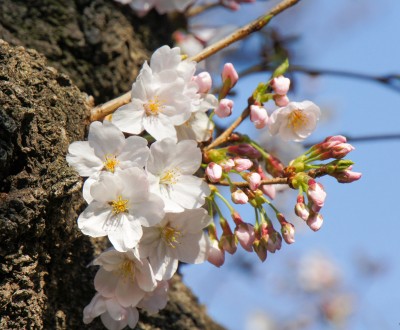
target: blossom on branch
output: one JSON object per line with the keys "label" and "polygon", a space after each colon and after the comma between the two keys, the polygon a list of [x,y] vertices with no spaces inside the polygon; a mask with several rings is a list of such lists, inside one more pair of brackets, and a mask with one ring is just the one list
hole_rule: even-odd
{"label": "blossom on branch", "polygon": [[164,204],[161,198],[149,191],[149,183],[146,174],[138,168],[130,168],[128,169],[119,171],[114,174],[105,173],[100,176],[99,181],[92,184],[90,191],[93,200],[85,210],[80,215],[78,219],[78,226],[84,234],[94,237],[98,237],[107,236],[115,248],[119,251],[126,251],[131,248],[135,247],[142,235],[142,226],[150,226],[160,222],[164,215]]}
{"label": "blossom on branch", "polygon": [[150,149],[150,156],[146,168],[151,184],[151,191],[160,196],[164,202],[166,212],[181,212],[185,209],[192,209],[201,207],[204,203],[206,197],[210,194],[210,190],[206,182],[203,179],[192,175],[200,168],[202,155],[195,141],[191,140],[184,140],[177,143],[170,139],[166,139],[153,143]]}
{"label": "blossom on branch", "polygon": [[280,108],[274,111],[270,117],[269,128],[270,135],[279,135],[282,139],[287,141],[291,140],[296,142],[301,141],[308,137],[315,129],[321,113],[320,108],[310,101],[305,101],[301,102],[291,102],[285,107]]}
{"label": "blossom on branch", "polygon": [[129,4],[134,11],[140,16],[144,16],[153,8],[155,8],[159,14],[163,14],[176,11],[183,12],[190,4],[194,2],[194,0],[114,0],[123,4]]}

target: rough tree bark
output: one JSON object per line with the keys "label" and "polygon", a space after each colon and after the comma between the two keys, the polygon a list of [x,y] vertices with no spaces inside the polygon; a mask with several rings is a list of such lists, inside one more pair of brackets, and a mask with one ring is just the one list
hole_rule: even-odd
{"label": "rough tree bark", "polygon": [[[65,157],[69,143],[84,138],[88,121],[89,98],[74,85],[89,94],[93,94],[98,102],[108,99],[128,89],[148,51],[166,41],[172,25],[167,17],[158,17],[154,12],[146,21],[137,19],[127,9],[109,0],[1,0],[0,5],[0,36],[12,44],[0,40],[0,329],[104,329],[98,320],[85,327],[82,322],[82,309],[94,296],[93,279],[96,269],[85,267],[104,246],[106,240],[92,240],[81,234],[76,225],[77,216],[85,206],[81,194],[82,179],[66,164]],[[137,329],[222,329],[206,316],[206,312],[176,275],[172,282],[169,305],[158,316],[141,315]],[[12,45],[21,45],[35,48],[46,55],[49,60],[35,51]],[[164,24],[159,33],[150,33],[157,23]]]}

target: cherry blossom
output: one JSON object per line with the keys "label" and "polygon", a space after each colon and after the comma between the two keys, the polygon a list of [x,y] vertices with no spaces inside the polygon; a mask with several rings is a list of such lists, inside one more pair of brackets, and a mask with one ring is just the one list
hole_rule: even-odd
{"label": "cherry blossom", "polygon": [[210,244],[208,239],[203,230],[211,221],[210,217],[204,209],[200,208],[199,209],[189,210],[179,213],[167,213],[164,219],[158,225],[148,228],[143,228],[144,232],[138,248],[141,257],[149,257],[151,265],[157,280],[167,280],[171,278],[176,271],[178,266],[178,261],[195,264],[201,263],[207,260]]}
{"label": "cherry blossom", "polygon": [[94,281],[95,289],[103,296],[109,298],[114,297],[122,307],[136,306],[144,296],[146,292],[150,292],[156,288],[157,283],[149,263],[146,259],[140,259],[135,250],[129,250],[123,253],[113,249],[109,249],[94,260],[92,264],[101,266],[96,274]]}
{"label": "cherry blossom", "polygon": [[132,329],[135,328],[137,323],[139,319],[139,315],[138,310],[134,307],[130,306],[126,307],[121,306],[118,302],[115,297],[107,298],[103,296],[98,292],[93,298],[91,302],[84,308],[83,313],[83,322],[87,324],[92,322],[94,318],[100,316],[102,322],[105,327],[110,330],[120,330],[128,326]]}
{"label": "cherry blossom", "polygon": [[90,191],[93,200],[85,210],[80,215],[78,219],[78,226],[84,234],[94,237],[98,237],[107,236],[115,248],[119,251],[126,251],[137,244],[142,235],[142,226],[150,226],[160,222],[164,214],[164,204],[160,197],[154,194],[149,192],[149,183],[143,170],[136,168],[130,168],[128,169],[119,171],[114,174],[104,173],[100,176],[99,181],[92,184]]}
{"label": "cherry blossom", "polygon": [[308,137],[315,129],[321,113],[320,108],[310,101],[304,101],[302,102],[291,102],[285,107],[280,108],[274,111],[270,117],[269,128],[270,135],[279,135],[283,140],[301,141]]}
{"label": "cherry blossom", "polygon": [[194,0],[114,0],[123,4],[129,4],[133,10],[135,10],[139,16],[143,16],[147,14],[152,8],[155,8],[159,14],[163,14],[176,11],[183,12],[190,4],[194,2]]}
{"label": "cherry blossom", "polygon": [[204,203],[205,197],[210,194],[210,190],[206,182],[202,179],[193,175],[197,171],[200,166],[202,156],[196,142],[192,140],[184,140],[177,143],[170,139],[166,139],[153,143],[150,149],[150,156],[146,168],[151,184],[151,190],[162,198],[165,204],[165,212],[181,212],[185,209],[192,209],[201,207]]}

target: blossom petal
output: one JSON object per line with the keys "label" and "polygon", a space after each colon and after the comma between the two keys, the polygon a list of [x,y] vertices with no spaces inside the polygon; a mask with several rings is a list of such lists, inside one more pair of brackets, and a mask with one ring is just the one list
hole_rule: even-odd
{"label": "blossom petal", "polygon": [[144,167],[146,163],[149,156],[150,151],[147,145],[147,140],[141,137],[135,136],[131,136],[126,139],[125,144],[122,149],[120,155],[119,153],[118,159],[121,163],[119,165],[122,169],[135,166],[140,167]]}
{"label": "blossom petal", "polygon": [[91,124],[89,129],[88,142],[94,149],[96,156],[102,159],[108,154],[115,155],[119,153],[123,146],[125,142],[125,138],[123,134],[119,128],[108,121],[104,121],[103,123],[96,121]]}
{"label": "blossom petal", "polygon": [[130,249],[135,247],[139,241],[142,235],[142,227],[138,221],[132,221],[130,217],[124,215],[120,217],[119,222],[116,226],[116,228],[112,230],[108,230],[108,237],[110,241],[114,247],[117,251],[124,252]]}
{"label": "blossom petal", "polygon": [[123,307],[136,306],[144,296],[145,292],[138,286],[136,280],[128,279],[121,279],[118,283],[115,292],[115,296],[118,301]]}
{"label": "blossom petal", "polygon": [[101,159],[96,156],[93,147],[89,145],[89,142],[85,141],[77,141],[70,144],[68,149],[68,153],[66,157],[68,164],[76,169],[80,176],[87,177],[92,175],[103,168],[104,165]]}
{"label": "blossom petal", "polygon": [[117,109],[112,116],[112,121],[118,128],[124,132],[132,134],[139,134],[144,131],[143,122],[143,118],[145,115],[142,101],[133,98],[131,102]]}
{"label": "blossom petal", "polygon": [[192,176],[186,175],[180,176],[180,181],[174,185],[173,189],[170,192],[170,199],[178,201],[180,205],[187,209],[192,209],[201,207],[205,203],[205,198],[210,194],[210,190],[208,185],[200,178]]}
{"label": "blossom petal", "polygon": [[110,209],[106,207],[101,203],[94,201],[81,213],[77,220],[79,229],[86,235],[93,237],[100,237],[108,235],[104,227],[105,223],[108,221],[111,216]]}
{"label": "blossom petal", "polygon": [[180,243],[176,247],[179,260],[183,262],[195,264],[201,263],[208,259],[208,252],[210,248],[210,244],[208,239],[202,231],[195,234],[188,234],[183,236],[179,241]]}
{"label": "blossom petal", "polygon": [[114,296],[114,293],[116,288],[119,281],[119,277],[113,272],[107,271],[102,267],[97,271],[95,278],[94,279],[94,284],[96,291],[98,291],[102,296],[110,298]]}

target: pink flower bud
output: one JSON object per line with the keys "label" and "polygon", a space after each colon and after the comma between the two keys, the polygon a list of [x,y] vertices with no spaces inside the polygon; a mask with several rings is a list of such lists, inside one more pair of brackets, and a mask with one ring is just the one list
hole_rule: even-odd
{"label": "pink flower bud", "polygon": [[290,79],[283,76],[280,76],[273,78],[270,85],[275,93],[279,95],[284,96],[288,93],[290,85]]}
{"label": "pink flower bud", "polygon": [[236,252],[237,248],[237,237],[233,234],[227,234],[223,233],[220,238],[219,245],[220,248],[227,252],[231,254],[233,254]]}
{"label": "pink flower bud", "polygon": [[248,197],[242,190],[238,189],[232,193],[231,196],[232,201],[236,204],[246,204],[248,201]]}
{"label": "pink flower bud", "polygon": [[306,222],[309,227],[314,231],[318,231],[321,227],[323,223],[323,218],[321,214],[317,213],[311,213],[309,217]]}
{"label": "pink flower bud", "polygon": [[304,203],[299,203],[298,201],[295,206],[295,214],[299,217],[305,221],[308,219],[310,212],[308,208]]}
{"label": "pink flower bud", "polygon": [[225,252],[224,250],[219,248],[219,244],[217,240],[211,240],[211,245],[208,254],[208,261],[217,267],[219,267],[224,264],[225,258]]}
{"label": "pink flower bud", "polygon": [[307,195],[310,202],[311,200],[312,204],[314,204],[319,207],[323,207],[326,196],[326,192],[325,192],[322,184],[318,183],[313,179],[308,180],[308,186]]}
{"label": "pink flower bud", "polygon": [[281,227],[281,231],[283,238],[287,244],[291,244],[295,242],[294,236],[295,232],[295,228],[294,225],[288,222],[285,222]]}
{"label": "pink flower bud", "polygon": [[339,135],[335,136],[330,136],[325,139],[323,143],[329,142],[333,142],[346,143],[347,141],[346,137]]}
{"label": "pink flower bud", "polygon": [[282,243],[282,238],[280,234],[274,230],[269,236],[269,238],[267,244],[267,250],[272,253],[275,253],[276,251],[281,249]]}
{"label": "pink flower bud", "polygon": [[232,154],[235,154],[242,157],[244,156],[253,159],[257,159],[262,157],[261,153],[255,148],[249,144],[245,143],[241,143],[241,144],[232,145],[227,147],[228,152]]}
{"label": "pink flower bud", "polygon": [[263,262],[266,260],[267,256],[267,250],[266,246],[267,244],[264,239],[256,239],[253,244],[253,246],[254,250],[261,261]]}
{"label": "pink flower bud", "polygon": [[339,183],[350,183],[356,181],[360,179],[362,175],[362,173],[350,171],[352,166],[350,166],[349,169],[341,172],[337,172],[330,175],[334,177],[335,177]]}
{"label": "pink flower bud", "polygon": [[215,113],[218,117],[223,118],[230,116],[232,113],[232,111],[234,103],[232,100],[226,99],[221,99],[219,103],[217,108],[215,109]]}
{"label": "pink flower bud", "polygon": [[332,156],[332,158],[340,159],[344,157],[350,152],[355,149],[351,144],[345,143],[341,143],[331,148]]}
{"label": "pink flower bud", "polygon": [[204,94],[209,92],[211,88],[212,84],[212,79],[209,73],[207,72],[202,72],[200,73],[192,78],[192,79],[198,86],[198,92]]}
{"label": "pink flower bud", "polygon": [[261,191],[267,196],[271,199],[274,199],[276,196],[276,189],[274,185],[270,184],[265,184],[261,186]]}
{"label": "pink flower bud", "polygon": [[241,172],[247,170],[253,166],[253,162],[251,160],[244,158],[236,157],[234,158],[235,166],[236,167],[234,167],[236,171]]}
{"label": "pink flower bud", "polygon": [[226,159],[220,162],[219,164],[222,168],[224,172],[228,172],[232,170],[232,169],[235,165],[235,164],[234,160],[230,158],[231,159]]}
{"label": "pink flower bud", "polygon": [[237,82],[239,78],[238,74],[235,69],[232,63],[226,63],[224,66],[222,73],[222,80],[224,85],[225,83],[229,79],[230,86],[228,87],[233,88]]}
{"label": "pink flower bud", "polygon": [[244,249],[250,252],[254,251],[253,250],[252,246],[254,242],[255,238],[255,235],[254,228],[251,224],[245,223],[240,223],[235,229],[235,234],[240,244],[243,248]]}
{"label": "pink flower bud", "polygon": [[284,107],[288,105],[290,101],[287,95],[280,95],[276,94],[274,95],[273,96],[274,101],[276,105],[276,106],[280,107]]}
{"label": "pink flower bud", "polygon": [[269,120],[268,114],[265,108],[257,105],[251,105],[250,108],[250,119],[254,124],[257,129],[260,129],[264,127],[268,124],[268,120]]}
{"label": "pink flower bud", "polygon": [[222,167],[219,165],[213,162],[212,162],[210,163],[209,163],[205,171],[206,174],[208,178],[211,182],[219,182],[222,176]]}
{"label": "pink flower bud", "polygon": [[254,191],[257,190],[259,186],[261,181],[261,177],[258,173],[254,172],[252,172],[247,178],[248,183],[249,181],[249,185],[250,189]]}

